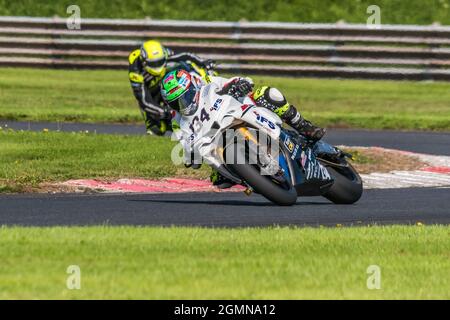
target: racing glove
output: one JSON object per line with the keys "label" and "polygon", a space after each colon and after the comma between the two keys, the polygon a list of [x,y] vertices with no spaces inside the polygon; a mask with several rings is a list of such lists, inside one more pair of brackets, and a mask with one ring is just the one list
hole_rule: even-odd
{"label": "racing glove", "polygon": [[253,81],[249,78],[233,78],[233,79],[224,85],[222,89],[217,93],[223,95],[225,94],[230,95],[236,99],[238,99],[244,97],[250,93],[253,89],[254,85]]}
{"label": "racing glove", "polygon": [[208,59],[203,62],[203,64],[204,68],[209,71],[210,70],[214,70],[216,66],[216,62],[215,61],[211,59]]}
{"label": "racing glove", "polygon": [[162,108],[161,119],[162,120],[172,120],[173,115],[172,111],[169,107],[165,106]]}

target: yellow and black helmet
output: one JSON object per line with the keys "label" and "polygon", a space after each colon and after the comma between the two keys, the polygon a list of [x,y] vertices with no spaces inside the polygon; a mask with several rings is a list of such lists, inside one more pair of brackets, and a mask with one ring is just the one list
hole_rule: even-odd
{"label": "yellow and black helmet", "polygon": [[151,40],[143,43],[140,50],[140,58],[146,71],[150,74],[154,76],[163,76],[165,73],[165,69],[167,61],[168,56],[168,52],[162,45],[159,41]]}

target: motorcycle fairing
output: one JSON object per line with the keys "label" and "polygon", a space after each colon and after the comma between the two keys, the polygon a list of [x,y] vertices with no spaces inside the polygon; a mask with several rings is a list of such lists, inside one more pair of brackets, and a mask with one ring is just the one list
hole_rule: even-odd
{"label": "motorcycle fairing", "polygon": [[[181,129],[189,135],[193,134],[191,142],[193,148],[199,150],[201,156],[211,165],[218,168],[224,165],[223,161],[215,153],[216,148],[211,148],[211,144],[228,128],[235,127],[243,124],[247,127],[251,127],[264,132],[274,141],[279,141],[282,149],[285,162],[281,161],[281,165],[289,178],[298,191],[307,190],[306,194],[313,194],[318,195],[323,194],[325,186],[331,186],[333,182],[326,168],[321,165],[308,143],[303,143],[297,133],[291,132],[282,128],[282,121],[276,114],[265,108],[255,106],[250,98],[239,101],[227,95],[219,95],[216,91],[217,85],[212,83],[202,88],[198,111],[194,115],[184,118],[181,122]],[[208,120],[197,122],[198,127],[193,133],[190,129],[195,118],[202,118],[201,113],[203,109],[209,114]],[[317,148],[326,150],[326,146],[320,144]]]}
{"label": "motorcycle fairing", "polygon": [[334,181],[327,170],[317,159],[313,151],[313,147],[311,147],[307,144],[300,144],[301,140],[294,136],[287,130],[281,130],[280,141],[283,141],[282,146],[286,154],[290,154],[291,156],[285,159],[288,163],[291,175],[291,180],[299,195],[310,196],[322,195],[330,188]]}

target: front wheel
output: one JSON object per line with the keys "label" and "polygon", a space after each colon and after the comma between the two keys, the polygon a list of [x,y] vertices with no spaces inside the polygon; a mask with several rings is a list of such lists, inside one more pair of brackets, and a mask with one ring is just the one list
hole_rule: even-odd
{"label": "front wheel", "polygon": [[350,163],[345,163],[345,165],[340,165],[336,166],[326,163],[322,162],[334,180],[334,182],[330,189],[323,196],[329,200],[336,204],[352,204],[356,202],[361,198],[363,191],[363,186],[362,179]]}
{"label": "front wheel", "polygon": [[283,206],[289,206],[295,204],[297,200],[297,194],[296,190],[289,181],[280,184],[278,181],[271,176],[267,175],[261,175],[260,170],[258,166],[246,163],[244,164],[236,164],[238,159],[244,159],[244,156],[239,157],[238,153],[245,154],[244,148],[240,148],[238,147],[236,151],[234,164],[228,164],[228,166],[242,178],[250,186],[257,192],[276,204]]}

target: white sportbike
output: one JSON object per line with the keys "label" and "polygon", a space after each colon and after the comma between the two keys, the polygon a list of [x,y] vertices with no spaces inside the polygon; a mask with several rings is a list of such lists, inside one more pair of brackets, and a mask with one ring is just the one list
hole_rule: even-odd
{"label": "white sportbike", "polygon": [[361,178],[346,159],[352,156],[322,141],[313,142],[293,131],[283,127],[281,118],[268,109],[256,106],[253,100],[248,97],[237,100],[229,95],[217,94],[228,80],[220,77],[209,77],[209,83],[201,87],[196,111],[191,115],[181,117],[178,137],[184,147],[186,160],[196,163],[204,162],[216,169],[221,174],[235,183],[245,186],[247,195],[253,191],[262,195],[278,205],[294,205],[298,196],[323,196],[335,203],[350,204],[360,199],[363,190]]}

